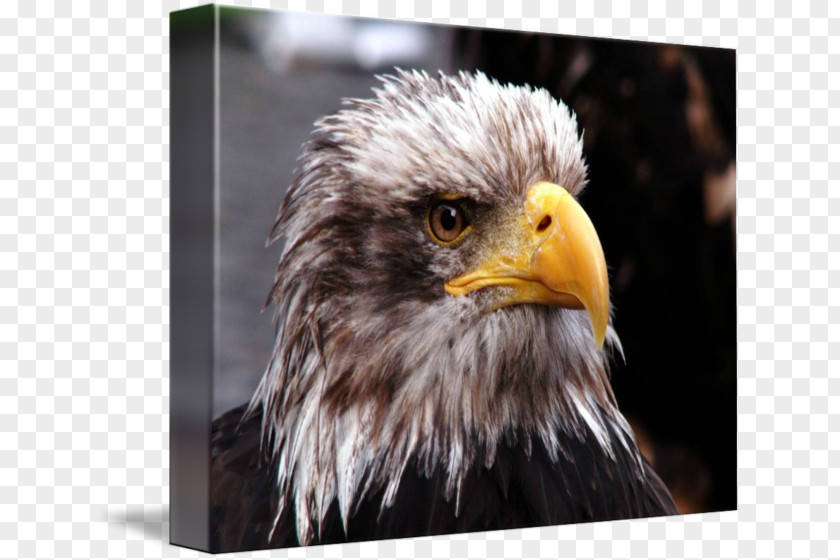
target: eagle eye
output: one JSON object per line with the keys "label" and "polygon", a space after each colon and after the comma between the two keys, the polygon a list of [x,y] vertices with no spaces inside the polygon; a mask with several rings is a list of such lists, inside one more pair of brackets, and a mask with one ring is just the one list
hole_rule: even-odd
{"label": "eagle eye", "polygon": [[449,200],[440,200],[432,204],[429,211],[427,219],[429,230],[434,240],[440,244],[449,244],[455,241],[465,232],[469,225],[467,218],[463,209],[457,201]]}

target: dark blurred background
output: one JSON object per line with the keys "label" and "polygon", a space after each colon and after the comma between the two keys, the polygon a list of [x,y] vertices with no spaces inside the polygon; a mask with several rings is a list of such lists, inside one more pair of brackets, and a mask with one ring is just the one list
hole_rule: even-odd
{"label": "dark blurred background", "polygon": [[500,81],[545,88],[576,111],[589,170],[589,185],[581,200],[599,232],[609,266],[616,327],[627,359],[615,362],[611,379],[619,405],[632,424],[643,449],[685,513],[737,508],[736,466],[735,133],[735,51],[728,50],[405,23],[389,21],[221,7],[220,114],[221,229],[219,366],[214,385],[214,417],[249,399],[269,358],[274,335],[270,310],[260,313],[272,281],[281,246],[265,247],[266,238],[295,168],[295,161],[316,119],[339,109],[344,97],[369,97],[377,82],[373,74],[391,72],[394,66],[448,72],[479,69]]}

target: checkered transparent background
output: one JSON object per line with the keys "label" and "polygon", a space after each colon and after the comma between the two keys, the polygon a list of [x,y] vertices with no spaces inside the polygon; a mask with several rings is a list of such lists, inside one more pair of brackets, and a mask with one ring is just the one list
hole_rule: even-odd
{"label": "checkered transparent background", "polygon": [[[192,6],[185,2],[96,2],[92,4],[22,0],[0,4],[0,361],[0,556],[12,558],[193,557],[204,554],[168,545],[168,202],[168,11]],[[328,558],[419,557],[450,558],[520,557],[801,558],[840,557],[840,545],[829,536],[840,534],[840,424],[838,380],[840,297],[828,287],[840,281],[840,225],[829,217],[839,213],[840,168],[840,4],[832,2],[615,2],[470,3],[312,0],[292,2],[235,2],[244,5],[738,48],[738,92],[739,511],[662,520],[618,522],[233,555]]]}

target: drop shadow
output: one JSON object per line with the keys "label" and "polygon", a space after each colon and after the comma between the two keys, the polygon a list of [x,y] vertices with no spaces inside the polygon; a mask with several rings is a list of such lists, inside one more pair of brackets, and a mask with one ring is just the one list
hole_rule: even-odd
{"label": "drop shadow", "polygon": [[147,539],[160,541],[164,544],[169,544],[168,526],[169,514],[168,505],[145,506],[136,505],[134,506],[123,506],[123,509],[108,509],[106,521],[110,524],[123,526],[125,529],[142,533]]}

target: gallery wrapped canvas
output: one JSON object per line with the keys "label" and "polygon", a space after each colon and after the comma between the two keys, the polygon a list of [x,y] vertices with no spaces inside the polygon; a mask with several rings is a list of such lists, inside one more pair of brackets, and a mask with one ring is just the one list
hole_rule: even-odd
{"label": "gallery wrapped canvas", "polygon": [[171,539],[174,544],[222,552],[636,518],[736,508],[734,167],[735,51],[342,17],[205,6],[171,14],[171,287]]}

